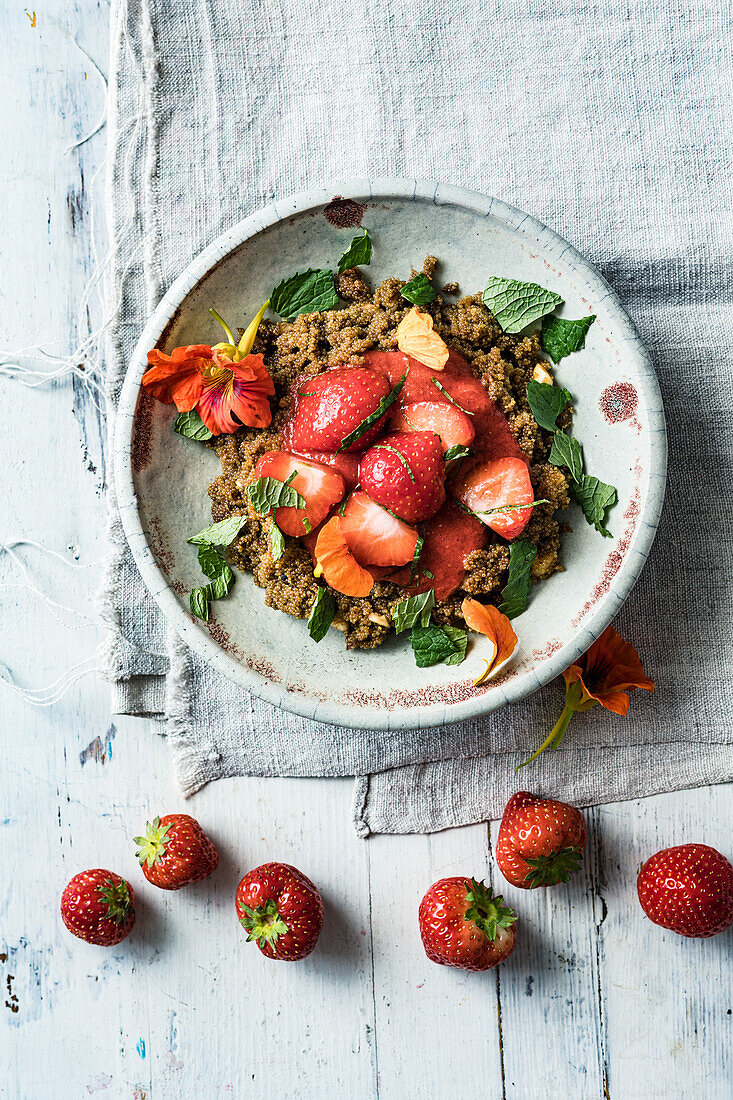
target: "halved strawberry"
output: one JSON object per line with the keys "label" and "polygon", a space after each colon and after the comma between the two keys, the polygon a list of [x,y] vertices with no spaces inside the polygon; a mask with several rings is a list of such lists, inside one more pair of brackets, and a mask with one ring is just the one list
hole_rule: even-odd
{"label": "halved strawberry", "polygon": [[[384,375],[365,367],[348,366],[329,370],[315,377],[300,377],[295,386],[295,414],[286,432],[286,438],[293,450],[315,452],[320,451],[335,452],[342,447],[345,439],[378,409],[381,401],[389,394],[392,387]],[[343,450],[362,452],[378,437],[383,428],[383,417]]]}
{"label": "halved strawberry", "polygon": [[365,453],[360,464],[360,480],[363,488],[371,498],[409,523],[424,521],[437,512],[445,499],[445,466],[440,438],[433,432],[403,432],[387,435]]}
{"label": "halved strawberry", "polygon": [[284,483],[295,470],[296,475],[290,485],[306,499],[306,508],[283,507],[276,509],[275,520],[278,526],[284,533],[293,537],[302,537],[322,522],[333,505],[343,498],[345,491],[345,483],[341,475],[327,466],[281,451],[270,451],[261,457],[254,471],[254,478],[271,477]]}
{"label": "halved strawberry", "polygon": [[341,517],[337,515],[331,518],[321,529],[316,540],[315,555],[323,576],[329,586],[344,595],[356,597],[364,597],[370,594],[374,581],[370,572],[358,563],[347,543],[341,528]]}
{"label": "halved strawberry", "polygon": [[429,431],[439,435],[444,453],[454,446],[468,446],[474,441],[475,431],[471,418],[454,405],[444,402],[422,401],[400,407],[395,415],[392,424],[393,430],[401,432],[416,432]]}
{"label": "halved strawberry", "polygon": [[417,530],[389,513],[362,491],[356,491],[349,497],[341,517],[341,530],[354,556],[364,565],[397,566],[412,562],[418,537]]}
{"label": "halved strawberry", "polygon": [[481,463],[463,474],[459,474],[451,489],[457,500],[470,509],[480,520],[507,540],[515,539],[525,529],[533,511],[528,507],[502,512],[492,512],[492,509],[532,504],[535,498],[527,465],[521,458],[505,457]]}
{"label": "halved strawberry", "polygon": [[318,451],[314,452],[308,451],[295,452],[297,456],[301,456],[319,464],[331,467],[343,477],[347,491],[353,490],[358,485],[358,475],[360,456],[359,454],[345,452],[338,454]]}

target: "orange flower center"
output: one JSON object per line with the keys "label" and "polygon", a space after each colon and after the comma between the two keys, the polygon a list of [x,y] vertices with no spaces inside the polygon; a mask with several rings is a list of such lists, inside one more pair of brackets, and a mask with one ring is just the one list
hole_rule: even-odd
{"label": "orange flower center", "polygon": [[203,380],[204,386],[210,389],[215,389],[228,396],[231,391],[233,384],[234,373],[232,369],[223,366],[213,361],[209,360],[204,365],[199,368],[201,376]]}

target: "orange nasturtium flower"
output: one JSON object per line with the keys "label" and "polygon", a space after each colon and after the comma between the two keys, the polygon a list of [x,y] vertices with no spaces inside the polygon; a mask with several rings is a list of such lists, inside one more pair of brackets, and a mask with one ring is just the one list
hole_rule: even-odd
{"label": "orange nasturtium flower", "polygon": [[519,641],[508,618],[493,605],[485,605],[472,598],[465,598],[462,604],[461,610],[467,626],[470,630],[485,634],[492,646],[490,657],[486,662],[486,670],[473,683],[477,686],[482,684],[496,672],[513,654]]}
{"label": "orange nasturtium flower", "polygon": [[175,348],[170,356],[154,348],[148,355],[149,368],[142,377],[142,385],[147,392],[162,402],[175,404],[179,412],[196,410],[207,428],[215,435],[233,433],[241,426],[264,427],[270,424],[272,416],[268,398],[274,394],[274,386],[261,354],[250,354],[259,325],[268,303],[266,301],[237,346],[231,331],[214,310],[209,310],[224,328],[229,341],[212,346],[202,344]]}
{"label": "orange nasturtium flower", "polygon": [[364,597],[370,594],[374,582],[371,572],[359,564],[350,549],[342,532],[341,519],[338,515],[333,517],[320,529],[315,546],[316,576],[323,576],[330,587],[343,594],[354,597]]}
{"label": "orange nasturtium flower", "polygon": [[654,692],[654,682],[644,673],[638,653],[632,645],[624,641],[613,627],[609,626],[578,661],[563,672],[566,685],[565,705],[558,721],[546,739],[531,757],[518,766],[523,767],[537,757],[548,747],[558,748],[574,712],[583,712],[599,704],[606,709],[623,716],[627,714],[630,702],[628,693],[638,688]]}

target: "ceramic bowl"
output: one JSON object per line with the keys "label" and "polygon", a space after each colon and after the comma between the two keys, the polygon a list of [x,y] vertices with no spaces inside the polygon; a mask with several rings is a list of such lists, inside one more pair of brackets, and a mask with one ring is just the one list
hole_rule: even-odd
{"label": "ceramic bowl", "polygon": [[[168,621],[189,646],[224,675],[269,702],[308,717],[352,727],[388,729],[430,726],[478,716],[525,696],[558,675],[588,648],[615,616],[640,573],[653,540],[664,496],[666,464],[665,424],[659,388],[648,355],[614,291],[574,248],[534,219],[494,199],[457,187],[411,180],[353,180],[277,202],[241,222],[206,248],[172,285],[145,328],[129,366],[118,411],[115,444],[115,478],[122,521],[140,573]],[[536,282],[562,294],[565,317],[597,314],[583,350],[561,361],[555,379],[575,395],[574,431],[583,444],[587,469],[618,488],[619,501],[610,514],[611,539],[603,538],[586,523],[576,506],[567,513],[573,530],[563,538],[562,559],[567,570],[534,587],[528,609],[514,623],[521,642],[511,663],[494,682],[475,688],[486,640],[472,635],[466,660],[460,665],[417,668],[406,636],[394,637],[375,651],[345,651],[343,635],[333,629],[318,645],[310,640],[304,623],[265,606],[264,594],[247,575],[239,575],[229,598],[215,602],[208,625],[190,616],[187,593],[202,582],[195,551],[185,539],[211,522],[207,485],[220,468],[213,452],[172,432],[174,409],[141,396],[140,383],[149,349],[218,341],[222,335],[207,311],[212,305],[235,325],[245,325],[281,277],[308,267],[333,267],[361,220],[375,241],[369,279],[374,283],[391,274],[407,278],[429,253],[440,258],[439,282],[458,281],[462,294],[481,291],[491,273]],[[351,205],[333,204],[333,196],[349,197]]]}

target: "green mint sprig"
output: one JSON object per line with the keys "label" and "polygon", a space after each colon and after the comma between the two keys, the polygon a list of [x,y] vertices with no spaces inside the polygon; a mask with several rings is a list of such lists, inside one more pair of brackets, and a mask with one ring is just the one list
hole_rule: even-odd
{"label": "green mint sprig", "polygon": [[613,537],[605,526],[607,512],[618,500],[617,490],[614,486],[604,483],[594,476],[584,474],[579,482],[571,482],[571,493],[581,506],[587,522],[595,528],[603,537]]}
{"label": "green mint sprig", "polygon": [[206,427],[197,411],[194,409],[189,411],[179,413],[174,422],[174,430],[179,434],[187,438],[193,439],[197,441],[205,441],[214,438],[214,434]]}
{"label": "green mint sprig", "polygon": [[358,266],[369,265],[372,256],[373,248],[371,239],[366,228],[364,228],[362,235],[354,238],[348,248],[338,261],[337,271],[339,275],[345,271]]}
{"label": "green mint sprig", "polygon": [[293,488],[291,483],[297,475],[298,471],[294,470],[284,482],[272,477],[261,477],[247,487],[247,494],[254,508],[259,514],[268,515],[281,507],[293,507],[301,509],[305,508],[307,503],[304,497]]}
{"label": "green mint sprig", "polygon": [[230,545],[238,535],[246,521],[246,517],[241,515],[233,515],[206,528],[197,534],[189,538],[187,542],[198,547],[198,561],[203,573],[211,580],[208,585],[195,588],[190,593],[189,604],[192,614],[206,622],[209,618],[211,600],[222,598],[228,594],[234,582],[234,574],[220,550]]}
{"label": "green mint sprig", "polygon": [[426,305],[433,301],[437,297],[437,293],[428,278],[424,273],[419,273],[406,283],[400,292],[402,297],[415,305]]}
{"label": "green mint sprig", "polygon": [[557,418],[568,405],[572,403],[572,397],[568,390],[557,387],[550,383],[542,383],[532,379],[527,384],[527,400],[534,418],[538,425],[548,431],[553,432],[557,430]]}
{"label": "green mint sprig", "polygon": [[502,591],[502,601],[498,609],[510,619],[514,618],[523,612],[527,607],[532,580],[531,568],[537,553],[537,548],[528,538],[513,541],[510,545],[509,552],[510,557],[507,583]]}
{"label": "green mint sprig", "polygon": [[440,626],[431,623],[427,626],[415,626],[411,634],[411,643],[417,667],[426,667],[441,663],[452,665],[461,663],[465,659],[467,644],[467,632],[452,626]]}
{"label": "green mint sprig", "polygon": [[596,316],[592,315],[574,320],[552,316],[544,318],[542,326],[541,339],[542,349],[547,353],[556,365],[566,356],[585,347],[586,335]]}
{"label": "green mint sprig", "polygon": [[280,282],[271,293],[269,299],[272,310],[288,321],[292,321],[301,314],[320,312],[335,308],[339,302],[338,295],[335,288],[333,271],[324,269],[309,269],[304,272],[299,272]]}
{"label": "green mint sprig", "polygon": [[563,301],[561,296],[536,284],[491,275],[482,296],[483,300],[504,332],[512,334],[519,332],[530,324],[556,309]]}
{"label": "green mint sprig", "polygon": [[392,616],[397,634],[417,626],[427,627],[430,621],[431,612],[435,605],[435,598],[433,589],[428,589],[427,591],[408,598],[397,604],[392,611]]}
{"label": "green mint sprig", "polygon": [[327,633],[335,616],[337,608],[336,600],[330,589],[319,586],[317,592],[315,600],[308,619],[308,629],[310,637],[316,642],[320,642]]}

